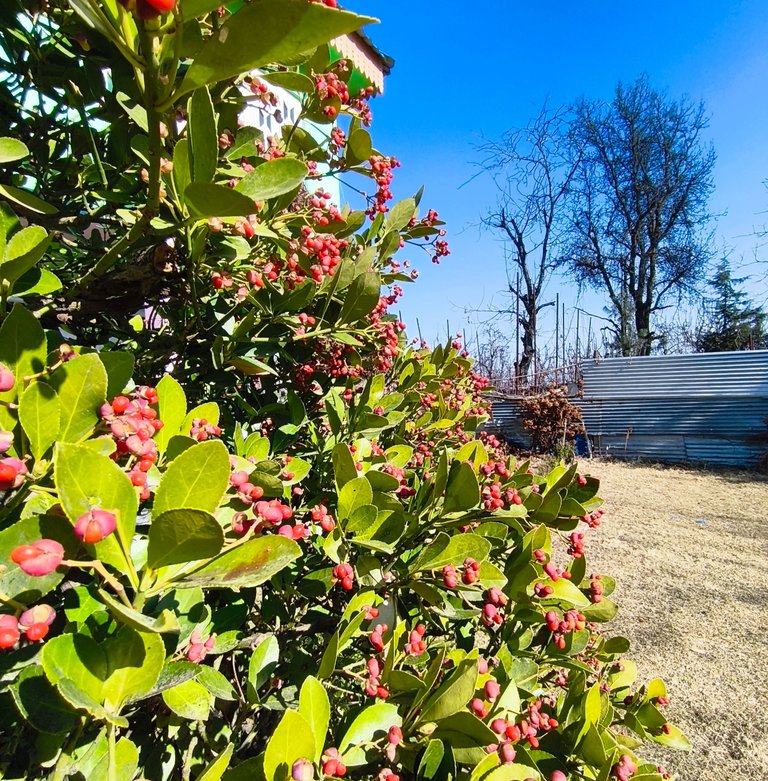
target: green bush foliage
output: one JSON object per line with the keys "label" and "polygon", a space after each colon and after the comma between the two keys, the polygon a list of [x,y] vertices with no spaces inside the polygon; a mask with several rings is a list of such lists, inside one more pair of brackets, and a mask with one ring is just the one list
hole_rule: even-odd
{"label": "green bush foliage", "polygon": [[[589,572],[579,529],[599,523],[598,482],[563,464],[540,476],[477,431],[486,417],[483,384],[459,344],[411,348],[391,308],[411,275],[394,256],[403,245],[439,258],[447,252],[435,212],[420,213],[420,195],[390,205],[389,183],[396,160],[375,150],[369,134],[371,89],[348,95],[354,69],[332,56],[327,42],[370,21],[326,2],[260,0],[219,9],[217,2],[50,0],[43,6],[5,2],[1,48],[8,72],[0,96],[10,135],[0,140],[2,219],[0,247],[0,762],[4,779],[267,781],[337,777],[389,779],[661,779],[662,772],[633,753],[644,738],[684,748],[687,740],[662,715],[667,693],[660,679],[639,686],[626,639],[604,637],[599,626],[614,617],[613,579]],[[301,99],[301,114],[271,137],[237,119],[247,101],[273,112],[273,87],[287,88]],[[343,174],[377,185],[364,209],[337,208],[325,197],[322,177]]]}

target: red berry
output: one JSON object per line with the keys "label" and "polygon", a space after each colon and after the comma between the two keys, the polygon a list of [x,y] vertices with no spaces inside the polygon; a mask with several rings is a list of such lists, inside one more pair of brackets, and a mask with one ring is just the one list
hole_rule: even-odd
{"label": "red berry", "polygon": [[38,623],[34,624],[26,630],[26,636],[29,641],[34,642],[40,641],[48,634],[49,628],[48,624],[44,623]]}

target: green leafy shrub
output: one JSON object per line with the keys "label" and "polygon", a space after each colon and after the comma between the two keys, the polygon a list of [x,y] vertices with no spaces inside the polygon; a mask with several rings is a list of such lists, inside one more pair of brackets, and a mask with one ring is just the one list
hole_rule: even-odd
{"label": "green leafy shrub", "polygon": [[[447,253],[435,212],[419,218],[419,196],[388,207],[393,160],[373,149],[368,131],[370,90],[347,96],[353,70],[332,56],[327,42],[368,21],[325,2],[262,0],[221,10],[214,1],[188,0],[158,16],[159,0],[137,0],[135,12],[112,0],[51,1],[33,16],[15,2],[3,6],[3,52],[15,66],[1,96],[15,137],[0,140],[3,210],[0,273],[0,746],[4,779],[306,779],[319,776],[390,779],[662,778],[660,771],[633,754],[641,737],[685,748],[686,740],[662,713],[667,693],[660,679],[639,686],[624,638],[605,638],[598,627],[616,613],[612,579],[588,572],[579,525],[599,523],[598,483],[561,464],[544,476],[504,455],[493,438],[475,435],[486,416],[482,381],[458,345],[410,349],[397,318],[387,312],[411,276],[393,256],[403,244],[424,248],[436,258]],[[237,120],[249,92],[274,109],[267,85],[281,85],[301,95],[301,115],[273,138]],[[359,212],[330,204],[319,177],[344,172],[372,179],[378,189]],[[329,131],[330,140],[315,141],[304,120]]]}

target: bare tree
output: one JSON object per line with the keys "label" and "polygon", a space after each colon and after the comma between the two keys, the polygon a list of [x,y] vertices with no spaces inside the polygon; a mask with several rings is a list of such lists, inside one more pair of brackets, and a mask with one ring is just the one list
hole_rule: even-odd
{"label": "bare tree", "polygon": [[500,235],[505,247],[508,292],[512,295],[512,306],[504,312],[519,318],[521,331],[522,351],[516,374],[525,381],[537,352],[537,329],[538,315],[544,307],[552,305],[552,301],[542,302],[544,288],[560,257],[564,224],[564,207],[580,158],[569,141],[569,125],[565,110],[551,111],[545,107],[527,127],[504,135],[500,142],[488,142],[480,148],[486,155],[482,165],[491,175],[499,191],[497,204],[483,220],[484,225]]}
{"label": "bare tree", "polygon": [[573,140],[580,151],[580,164],[570,200],[573,230],[568,260],[578,280],[606,293],[610,302],[611,328],[621,354],[649,354],[658,335],[651,330],[654,316],[668,305],[670,297],[691,292],[703,275],[712,256],[711,234],[707,229],[712,217],[707,204],[713,188],[714,150],[701,139],[708,122],[703,106],[684,98],[676,101],[651,88],[645,76],[627,87],[620,83],[610,105],[583,100],[575,106],[572,126]]}
{"label": "bare tree", "polygon": [[474,368],[478,373],[493,380],[499,384],[504,385],[513,381],[515,373],[514,360],[514,352],[510,348],[510,341],[509,336],[496,327],[487,324],[481,333],[476,334],[477,344],[473,352]]}

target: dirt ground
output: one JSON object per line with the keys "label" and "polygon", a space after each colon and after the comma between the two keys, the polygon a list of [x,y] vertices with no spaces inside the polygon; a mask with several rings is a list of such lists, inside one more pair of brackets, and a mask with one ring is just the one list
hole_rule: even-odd
{"label": "dirt ground", "polygon": [[580,470],[602,479],[600,491],[608,509],[601,526],[588,535],[587,559],[591,569],[617,578],[616,600],[621,612],[608,627],[610,634],[621,634],[633,641],[630,656],[637,661],[642,678],[664,677],[672,699],[666,713],[693,742],[693,751],[684,754],[653,745],[641,753],[664,766],[680,781],[733,781],[768,777],[768,479],[753,473],[694,469],[595,460],[582,462]]}

